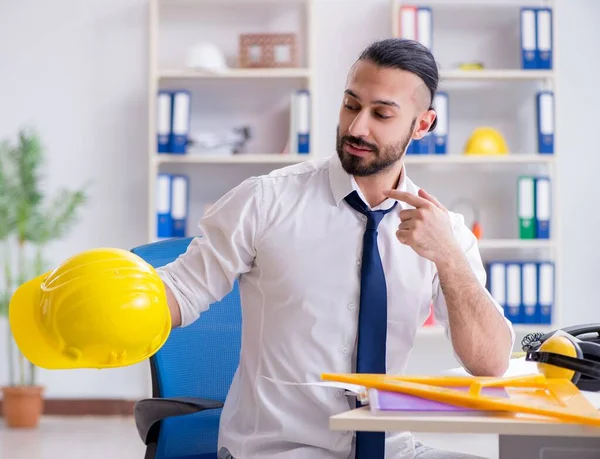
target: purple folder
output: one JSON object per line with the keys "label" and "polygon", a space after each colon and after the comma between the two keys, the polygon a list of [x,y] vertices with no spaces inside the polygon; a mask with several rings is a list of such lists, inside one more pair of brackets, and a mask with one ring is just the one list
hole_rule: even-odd
{"label": "purple folder", "polygon": [[[369,402],[372,412],[412,411],[431,412],[476,412],[481,410],[456,406],[449,404],[435,401],[412,395],[396,392],[373,389],[369,389]],[[491,387],[487,388],[483,388],[481,393],[484,395],[502,397],[508,398],[506,390],[501,387]],[[453,387],[453,389],[464,391],[468,391],[469,387]]]}

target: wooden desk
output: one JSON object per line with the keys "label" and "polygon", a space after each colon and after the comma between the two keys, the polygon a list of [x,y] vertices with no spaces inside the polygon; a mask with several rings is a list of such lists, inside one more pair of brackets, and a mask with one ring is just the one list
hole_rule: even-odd
{"label": "wooden desk", "polygon": [[499,459],[516,459],[520,458],[533,459],[600,459],[600,427],[556,422],[544,419],[507,413],[492,415],[483,414],[469,415],[429,415],[419,414],[372,415],[367,407],[363,407],[330,417],[330,429],[340,431],[404,431],[433,433],[492,434],[499,435]]}

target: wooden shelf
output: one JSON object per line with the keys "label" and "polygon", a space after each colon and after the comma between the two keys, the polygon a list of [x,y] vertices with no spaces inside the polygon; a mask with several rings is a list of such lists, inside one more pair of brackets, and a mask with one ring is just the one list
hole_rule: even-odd
{"label": "wooden shelf", "polygon": [[169,154],[159,154],[154,156],[154,161],[158,164],[251,164],[291,164],[298,163],[309,160],[313,157],[308,154],[299,155],[271,153],[273,154],[247,154],[225,155],[213,155],[187,154],[183,155]]}
{"label": "wooden shelf", "polygon": [[452,154],[440,155],[419,155],[413,154],[405,156],[406,164],[525,164],[529,163],[534,164],[549,164],[555,161],[554,155],[545,155],[532,153],[523,154],[519,154],[497,155],[496,156]]}
{"label": "wooden shelf", "polygon": [[[470,165],[487,164],[552,164],[555,159],[553,155],[520,154],[501,156],[467,156],[456,154],[450,155],[406,155],[405,160],[408,165],[447,164]],[[224,163],[228,164],[245,163],[294,163],[306,161],[315,158],[311,155],[291,155],[275,153],[257,154],[222,155],[204,155],[191,153],[186,155],[168,154],[155,155],[155,160],[158,164],[171,163]]]}
{"label": "wooden shelf", "polygon": [[440,70],[440,77],[441,81],[448,80],[453,80],[457,81],[466,80],[507,80],[511,81],[524,80],[540,80],[554,78],[554,72],[551,70],[532,70],[510,69],[496,69],[468,70],[452,69],[444,70]]}
{"label": "wooden shelf", "polygon": [[423,336],[444,336],[445,334],[443,327],[440,325],[428,325],[420,328],[417,332],[418,335]]}
{"label": "wooden shelf", "polygon": [[238,0],[157,0],[162,5],[181,5],[179,4],[202,5],[204,4],[209,5],[234,5],[238,4],[243,5],[269,4],[280,5],[286,5],[305,4],[311,0]]}
{"label": "wooden shelf", "polygon": [[482,239],[478,241],[478,247],[483,250],[488,249],[547,249],[555,247],[555,241],[551,239]]}
{"label": "wooden shelf", "polygon": [[223,79],[277,79],[310,78],[311,74],[310,70],[303,68],[284,68],[262,69],[237,69],[233,68],[222,72],[210,72],[201,70],[189,69],[165,69],[158,72],[159,79],[212,79],[216,80]]}

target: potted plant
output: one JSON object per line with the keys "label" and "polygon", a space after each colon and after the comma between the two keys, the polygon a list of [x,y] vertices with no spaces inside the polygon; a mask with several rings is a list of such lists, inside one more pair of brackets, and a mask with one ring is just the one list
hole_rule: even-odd
{"label": "potted plant", "polygon": [[[52,200],[47,200],[42,190],[43,149],[37,133],[29,130],[20,130],[16,146],[6,141],[0,145],[0,259],[3,278],[0,284],[0,314],[7,318],[11,295],[16,287],[49,270],[48,265],[44,259],[44,250],[48,243],[61,238],[70,230],[76,220],[78,210],[87,198],[84,190],[61,190]],[[7,340],[8,384],[2,387],[3,399],[3,414],[8,427],[36,427],[43,409],[43,387],[37,383],[36,368],[18,350],[13,339],[7,319]]]}

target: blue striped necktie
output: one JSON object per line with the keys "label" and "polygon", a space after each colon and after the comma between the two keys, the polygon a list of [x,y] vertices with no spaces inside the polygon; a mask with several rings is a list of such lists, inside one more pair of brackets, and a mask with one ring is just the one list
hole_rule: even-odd
{"label": "blue striped necktie", "polygon": [[[385,277],[377,242],[378,226],[385,215],[396,207],[397,201],[390,209],[371,211],[362,200],[355,190],[344,199],[356,210],[368,217],[363,238],[363,248],[361,277],[357,361],[357,373],[386,374],[387,296]],[[377,459],[385,457],[385,432],[356,432],[356,459],[365,459],[370,458]]]}

